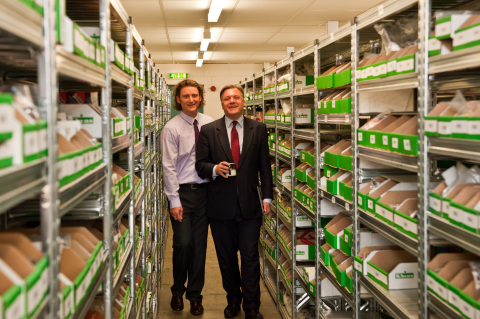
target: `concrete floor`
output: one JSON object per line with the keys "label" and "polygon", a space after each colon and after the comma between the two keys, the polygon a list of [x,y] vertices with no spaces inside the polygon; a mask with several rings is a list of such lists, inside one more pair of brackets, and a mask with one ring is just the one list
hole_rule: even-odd
{"label": "concrete floor", "polygon": [[[190,305],[188,300],[184,299],[184,310],[181,312],[173,312],[170,306],[171,296],[170,288],[173,283],[172,268],[172,230],[169,226],[165,255],[164,268],[162,272],[161,287],[160,293],[159,318],[194,318],[217,319],[224,319],[223,311],[227,304],[226,294],[222,286],[222,281],[213,240],[209,228],[209,235],[207,248],[206,269],[206,280],[203,292],[203,305],[205,310],[203,315],[199,316],[194,316],[190,314]],[[260,283],[261,291],[261,302],[260,313],[262,313],[265,319],[281,319],[281,315],[277,311],[276,306],[262,279]],[[244,318],[244,314],[242,310],[236,318]]]}

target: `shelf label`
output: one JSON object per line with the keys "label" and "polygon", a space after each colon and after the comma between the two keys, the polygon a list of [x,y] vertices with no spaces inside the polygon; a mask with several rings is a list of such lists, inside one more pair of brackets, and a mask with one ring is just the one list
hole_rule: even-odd
{"label": "shelf label", "polygon": [[324,192],[322,190],[320,193],[321,197],[324,197]]}
{"label": "shelf label", "polygon": [[351,117],[347,116],[345,118],[345,123],[348,124],[351,122],[350,118]]}
{"label": "shelf label", "polygon": [[396,149],[398,149],[398,138],[392,138],[392,147]]}
{"label": "shelf label", "polygon": [[332,196],[332,203],[335,204],[336,204],[336,197],[334,196]]}
{"label": "shelf label", "polygon": [[328,117],[326,114],[324,117],[324,121],[327,122],[328,122]]}
{"label": "shelf label", "polygon": [[345,209],[348,211],[350,211],[350,204],[349,203],[345,203]]}
{"label": "shelf label", "polygon": [[407,151],[411,151],[411,144],[410,140],[406,139],[404,141],[404,149]]}

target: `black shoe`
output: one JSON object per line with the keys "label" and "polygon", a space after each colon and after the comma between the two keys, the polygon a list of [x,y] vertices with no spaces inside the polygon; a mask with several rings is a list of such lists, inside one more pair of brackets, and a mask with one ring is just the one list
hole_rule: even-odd
{"label": "black shoe", "polygon": [[262,314],[260,314],[258,309],[250,309],[246,311],[245,312],[245,318],[248,319],[262,319],[264,318]]}
{"label": "black shoe", "polygon": [[224,313],[225,318],[233,318],[237,316],[239,314],[240,310],[240,305],[241,304],[232,302],[227,304],[229,305],[225,308]]}
{"label": "black shoe", "polygon": [[183,300],[182,296],[172,296],[171,303],[170,302],[171,308],[175,311],[182,311],[184,307]]}
{"label": "black shoe", "polygon": [[201,301],[192,301],[190,302],[191,306],[190,311],[192,315],[197,316],[203,314],[204,310],[203,306]]}

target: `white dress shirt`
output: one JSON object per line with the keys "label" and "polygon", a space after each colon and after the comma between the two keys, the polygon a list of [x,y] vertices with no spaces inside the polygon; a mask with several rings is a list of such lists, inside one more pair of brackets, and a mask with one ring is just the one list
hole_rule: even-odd
{"label": "white dress shirt", "polygon": [[198,175],[195,169],[196,156],[195,149],[195,135],[193,123],[195,119],[198,121],[198,128],[213,121],[211,117],[201,113],[197,113],[197,117],[193,118],[182,112],[166,123],[162,130],[160,144],[161,142],[161,151],[163,171],[164,190],[170,203],[171,208],[182,206],[181,204],[178,192],[180,184],[199,183],[206,183],[209,179],[201,179]]}

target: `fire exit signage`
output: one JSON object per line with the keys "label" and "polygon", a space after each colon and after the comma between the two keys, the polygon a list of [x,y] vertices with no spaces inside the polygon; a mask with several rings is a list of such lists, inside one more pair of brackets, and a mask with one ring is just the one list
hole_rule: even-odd
{"label": "fire exit signage", "polygon": [[169,76],[170,79],[183,79],[188,78],[188,73],[170,73]]}

